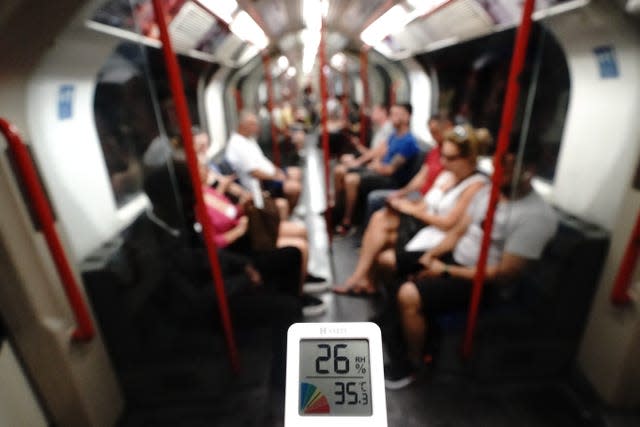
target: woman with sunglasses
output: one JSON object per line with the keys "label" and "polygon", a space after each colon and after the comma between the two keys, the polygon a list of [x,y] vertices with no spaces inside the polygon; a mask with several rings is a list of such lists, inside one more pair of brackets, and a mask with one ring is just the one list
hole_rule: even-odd
{"label": "woman with sunglasses", "polygon": [[462,217],[474,195],[489,181],[485,175],[477,171],[477,156],[485,152],[491,141],[491,136],[485,128],[476,130],[469,126],[457,126],[446,134],[441,150],[441,160],[445,169],[437,178],[430,190],[420,200],[400,199],[390,199],[385,207],[374,214],[364,233],[361,252],[355,270],[344,284],[333,289],[336,294],[359,295],[374,295],[377,291],[371,279],[371,270],[379,256],[385,265],[395,264],[395,253],[392,249],[396,245],[404,247],[406,239],[398,243],[399,230],[420,230],[420,241],[412,243],[425,249],[437,245],[447,230],[453,228]]}

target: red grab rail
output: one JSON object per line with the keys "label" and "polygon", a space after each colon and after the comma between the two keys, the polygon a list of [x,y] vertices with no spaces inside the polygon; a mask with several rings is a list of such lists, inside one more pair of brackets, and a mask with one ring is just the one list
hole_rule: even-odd
{"label": "red grab rail", "polygon": [[0,130],[5,137],[16,164],[17,171],[26,187],[29,199],[32,203],[37,217],[41,225],[43,234],[52,257],[77,324],[71,338],[76,341],[90,341],[95,335],[95,328],[85,300],[80,291],[80,287],[72,270],[55,227],[52,211],[43,189],[29,153],[16,128],[7,121],[0,117]]}
{"label": "red grab rail", "polygon": [[172,94],[175,102],[181,133],[184,143],[184,147],[192,185],[196,200],[196,211],[201,221],[215,288],[227,346],[232,369],[237,373],[240,369],[240,363],[234,337],[231,319],[221,270],[213,236],[213,228],[207,215],[199,172],[198,164],[191,131],[191,122],[184,92],[184,88],[176,56],[173,50],[166,22],[162,4],[162,0],[153,0],[154,11],[160,32],[163,52]]}
{"label": "red grab rail", "polygon": [[271,128],[272,147],[274,162],[277,167],[280,167],[280,148],[278,142],[278,130],[274,120],[273,111],[274,98],[273,89],[273,81],[270,64],[270,58],[266,52],[262,56],[263,65],[267,88],[267,93],[268,97],[267,106],[270,118]]}
{"label": "red grab rail", "polygon": [[611,295],[611,300],[614,305],[625,305],[632,301],[628,291],[631,284],[632,275],[640,254],[640,214],[639,212],[632,234],[628,243],[619,269],[615,280]]}
{"label": "red grab rail", "polygon": [[365,142],[367,134],[366,132],[367,128],[367,115],[366,113],[369,109],[370,100],[368,74],[368,47],[362,46],[360,53],[360,78],[362,83],[363,97],[362,104],[360,110],[360,144],[367,145]]}
{"label": "red grab rail", "polygon": [[483,239],[479,258],[473,282],[472,294],[463,346],[463,355],[468,358],[472,353],[473,339],[486,272],[486,265],[490,240],[498,198],[500,185],[503,175],[502,160],[509,144],[509,136],[511,131],[520,89],[518,78],[523,69],[532,22],[532,16],[535,0],[526,0],[523,10],[522,19],[516,38],[509,76],[507,90],[505,97],[497,146],[493,159],[494,171],[492,177],[492,186],[488,209],[483,231]]}

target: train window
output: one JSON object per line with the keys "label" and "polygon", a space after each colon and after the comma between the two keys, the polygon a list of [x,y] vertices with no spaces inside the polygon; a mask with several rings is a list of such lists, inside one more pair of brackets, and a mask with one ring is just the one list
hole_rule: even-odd
{"label": "train window", "polygon": [[[95,120],[117,205],[122,206],[134,195],[142,190],[145,167],[154,166],[152,157],[157,157],[159,146],[163,147],[166,152],[170,151],[169,142],[179,135],[179,127],[169,89],[160,51],[152,48],[142,47],[132,43],[122,43],[107,61],[99,73],[94,102]],[[187,58],[180,58],[186,95],[194,125],[200,123],[197,91],[199,79],[208,66],[201,61]],[[154,96],[157,100],[157,108],[163,127],[158,124],[154,110]]]}
{"label": "train window", "polygon": [[[417,58],[425,68],[437,73],[439,99],[437,104],[440,111],[450,114],[458,122],[470,122],[475,126],[488,128],[496,136],[499,128],[515,33],[512,29],[422,55]],[[544,179],[553,181],[568,106],[570,82],[567,64],[562,49],[551,34],[542,25],[535,23],[524,72],[521,78],[521,94],[513,131],[526,133],[527,143],[539,144],[542,152],[537,174]],[[534,97],[528,108],[529,93]]]}
{"label": "train window", "polygon": [[142,159],[149,144],[158,133],[158,128],[154,119],[152,102],[138,58],[138,49],[136,45],[123,44],[113,53],[99,73],[94,102],[95,121],[104,157],[117,205],[122,206],[131,197],[142,190]]}

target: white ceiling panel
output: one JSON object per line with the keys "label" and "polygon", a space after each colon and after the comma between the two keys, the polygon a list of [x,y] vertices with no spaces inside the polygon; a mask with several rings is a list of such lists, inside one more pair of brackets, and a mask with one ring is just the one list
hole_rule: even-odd
{"label": "white ceiling panel", "polygon": [[175,51],[186,52],[196,47],[203,38],[216,23],[216,19],[208,12],[199,6],[192,2],[187,2],[171,22],[169,26],[169,31]]}
{"label": "white ceiling panel", "polygon": [[493,26],[493,21],[486,11],[475,0],[457,0],[429,16],[422,21],[422,25],[426,28],[427,32],[432,40],[438,40],[447,39],[452,37],[467,38],[476,35],[486,34],[492,30]]}

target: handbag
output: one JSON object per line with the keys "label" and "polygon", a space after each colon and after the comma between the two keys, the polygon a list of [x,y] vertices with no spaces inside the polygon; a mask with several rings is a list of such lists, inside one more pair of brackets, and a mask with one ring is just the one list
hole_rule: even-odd
{"label": "handbag", "polygon": [[274,200],[270,197],[264,197],[263,203],[263,207],[259,208],[252,204],[246,209],[246,214],[249,219],[248,231],[248,235],[252,251],[266,251],[276,249],[276,244],[278,236],[280,220],[278,209]]}
{"label": "handbag", "polygon": [[400,220],[398,230],[398,235],[395,248],[396,261],[397,265],[397,270],[401,275],[408,274],[415,272],[417,267],[415,254],[410,253],[405,250],[406,244],[426,225],[414,217],[400,212]]}
{"label": "handbag", "polygon": [[408,242],[426,225],[414,217],[404,213],[400,213],[400,219],[398,228],[396,245],[395,249],[397,255],[405,251],[405,247]]}

